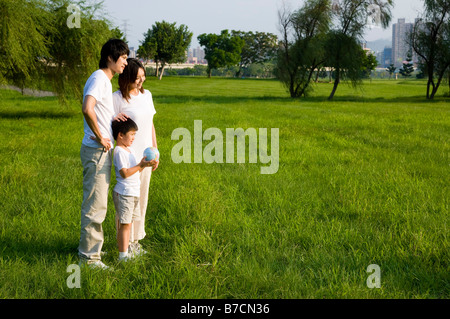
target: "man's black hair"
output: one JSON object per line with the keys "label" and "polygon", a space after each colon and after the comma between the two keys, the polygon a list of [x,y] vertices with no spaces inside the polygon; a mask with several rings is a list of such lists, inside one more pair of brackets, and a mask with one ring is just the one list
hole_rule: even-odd
{"label": "man's black hair", "polygon": [[117,140],[118,134],[121,133],[125,135],[127,133],[132,130],[137,131],[138,127],[136,123],[130,118],[128,118],[127,121],[122,121],[114,120],[112,123],[113,136],[115,140]]}
{"label": "man's black hair", "polygon": [[102,69],[107,68],[108,58],[109,57],[113,58],[112,59],[114,63],[115,62],[119,59],[120,56],[125,54],[128,56],[130,51],[128,46],[123,40],[117,39],[109,39],[103,46],[101,50],[101,56],[99,64],[99,68]]}

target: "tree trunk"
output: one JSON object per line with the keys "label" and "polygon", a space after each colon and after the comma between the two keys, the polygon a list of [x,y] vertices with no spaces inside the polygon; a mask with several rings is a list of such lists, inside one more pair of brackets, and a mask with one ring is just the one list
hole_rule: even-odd
{"label": "tree trunk", "polygon": [[332,100],[339,84],[340,80],[340,75],[339,68],[336,68],[335,76],[336,76],[333,87],[332,91],[329,97],[328,96],[328,100]]}
{"label": "tree trunk", "polygon": [[159,80],[161,80],[163,75],[165,66],[165,62],[162,62],[161,65],[161,71],[159,76]]}
{"label": "tree trunk", "polygon": [[155,70],[156,68],[155,73],[155,77],[159,78],[157,77],[159,77],[159,72],[158,61],[155,60]]}

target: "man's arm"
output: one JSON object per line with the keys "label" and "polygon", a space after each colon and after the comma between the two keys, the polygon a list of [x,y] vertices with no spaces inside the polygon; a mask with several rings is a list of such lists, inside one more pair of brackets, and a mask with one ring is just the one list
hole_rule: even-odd
{"label": "man's arm", "polygon": [[82,108],[82,112],[86,121],[86,122],[94,134],[95,136],[95,140],[98,142],[104,147],[104,151],[107,152],[111,147],[111,142],[109,138],[103,138],[98,126],[97,117],[94,109],[97,101],[93,96],[87,95],[83,103]]}

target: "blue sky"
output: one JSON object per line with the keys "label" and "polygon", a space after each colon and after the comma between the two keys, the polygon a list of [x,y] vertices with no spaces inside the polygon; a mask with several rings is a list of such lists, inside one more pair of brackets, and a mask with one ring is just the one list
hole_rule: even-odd
{"label": "blue sky", "polygon": [[[127,23],[127,36],[130,46],[138,47],[140,42],[143,38],[143,33],[149,29],[155,21],[163,21],[174,22],[178,24],[185,24],[194,35],[190,46],[195,48],[198,44],[196,37],[202,33],[219,33],[222,29],[269,32],[279,35],[278,28],[277,10],[281,6],[282,0],[164,0],[126,0],[104,0],[104,7],[111,21],[122,30],[125,22]],[[423,0],[394,0],[395,6],[393,10],[393,16],[392,23],[397,22],[398,18],[406,18],[406,22],[413,22],[423,7]],[[368,41],[391,38],[391,26],[387,29],[373,28],[367,31],[365,38]],[[286,0],[292,8],[299,8],[304,0]]]}

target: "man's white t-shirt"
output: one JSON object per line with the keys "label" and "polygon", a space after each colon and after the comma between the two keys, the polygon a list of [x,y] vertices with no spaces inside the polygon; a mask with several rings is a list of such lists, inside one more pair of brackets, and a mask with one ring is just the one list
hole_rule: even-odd
{"label": "man's white t-shirt", "polygon": [[114,188],[114,191],[122,195],[127,196],[131,196],[140,197],[140,173],[138,172],[132,175],[127,178],[123,178],[120,174],[120,170],[123,168],[130,168],[136,166],[138,163],[133,148],[129,147],[127,150],[120,146],[118,146],[114,149],[114,153],[113,162],[114,164],[117,183]]}
{"label": "man's white t-shirt", "polygon": [[132,120],[136,122],[138,129],[133,143],[133,147],[138,157],[142,158],[144,150],[149,147],[153,146],[153,117],[156,112],[152,99],[152,95],[148,90],[144,90],[144,94],[140,92],[136,97],[130,94],[130,98],[128,102],[123,98],[121,92],[117,91],[113,93],[113,101],[115,114],[124,113],[129,116]]}
{"label": "man's white t-shirt", "polygon": [[[114,140],[112,132],[111,124],[115,114],[114,110],[112,94],[112,87],[110,79],[107,76],[103,70],[99,69],[92,74],[88,79],[84,87],[83,100],[89,95],[95,98],[97,102],[94,108],[97,118],[98,125],[101,133],[104,138],[109,138],[111,141],[111,147],[113,147]],[[87,146],[95,148],[102,148],[103,146],[95,140],[90,138],[95,136],[84,118],[84,137],[81,143]]]}

